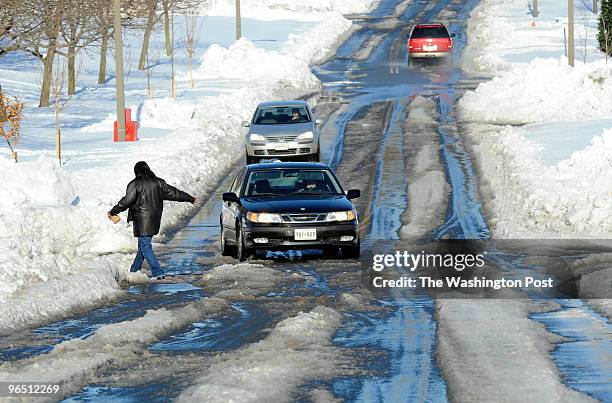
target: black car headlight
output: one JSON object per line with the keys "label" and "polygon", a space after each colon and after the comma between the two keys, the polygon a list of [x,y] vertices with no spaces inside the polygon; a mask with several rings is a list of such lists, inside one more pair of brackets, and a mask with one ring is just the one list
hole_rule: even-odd
{"label": "black car headlight", "polygon": [[248,212],[246,216],[248,220],[254,223],[282,223],[283,221],[279,214],[265,213],[260,213]]}
{"label": "black car headlight", "polygon": [[339,221],[337,222],[346,221],[351,221],[355,220],[356,216],[355,212],[352,210],[348,210],[350,211],[340,211],[327,213],[326,220],[328,222],[332,222]]}

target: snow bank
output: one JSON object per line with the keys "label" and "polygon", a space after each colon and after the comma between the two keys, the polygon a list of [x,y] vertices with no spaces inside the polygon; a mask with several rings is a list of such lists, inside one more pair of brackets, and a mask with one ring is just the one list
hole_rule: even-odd
{"label": "snow bank", "polygon": [[495,194],[488,206],[493,217],[491,223],[496,237],[595,237],[608,238],[612,232],[612,216],[610,210],[612,200],[612,129],[607,129],[599,136],[595,136],[589,146],[572,154],[570,158],[551,165],[543,163],[540,157],[537,145],[527,139],[530,127],[516,128],[508,127],[500,131],[496,126],[487,128],[479,125],[468,125],[467,129],[475,144],[473,148],[479,157],[480,170],[484,173],[484,190]]}
{"label": "snow bank", "polygon": [[[351,27],[351,22],[338,14],[330,14],[326,19],[305,34],[289,34],[288,38],[279,51],[271,51],[256,47],[254,43],[243,37],[228,48],[217,45],[212,45],[201,58],[201,65],[194,73],[194,77],[201,79],[235,79],[257,85],[268,85],[273,82],[288,88],[318,90],[320,83],[310,70],[310,65],[320,61],[335,47],[338,37]],[[314,42],[311,38],[318,38]]]}
{"label": "snow bank", "polygon": [[6,382],[16,382],[27,380],[58,383],[62,385],[61,393],[65,395],[77,390],[88,383],[99,371],[113,367],[126,367],[141,360],[146,347],[166,335],[183,328],[207,316],[228,310],[229,306],[225,301],[214,298],[207,298],[174,310],[161,309],[148,312],[138,319],[102,326],[92,336],[85,339],[72,339],[56,345],[52,351],[46,354],[15,362],[8,362],[0,365],[0,380]]}
{"label": "snow bank", "polygon": [[195,77],[211,79],[233,79],[249,81],[260,85],[264,85],[270,82],[277,82],[289,88],[318,88],[319,82],[311,72],[308,63],[293,56],[258,48],[246,38],[242,38],[227,49],[218,45],[212,45],[201,59],[201,67],[195,73]]}
{"label": "snow bank", "polygon": [[235,352],[222,354],[210,367],[207,374],[198,380],[196,385],[189,388],[178,398],[178,402],[226,402],[230,400],[234,402],[259,402],[263,401],[284,402],[291,401],[292,394],[305,381],[309,379],[327,377],[334,373],[338,357],[331,341],[333,335],[341,324],[341,315],[330,308],[320,306],[308,313],[302,313],[279,322],[265,339]]}
{"label": "snow bank", "polygon": [[554,401],[559,402],[590,402],[595,400],[568,388],[564,385],[556,367],[549,357],[553,342],[558,342],[558,338],[545,330],[544,326],[529,319],[530,307],[528,300],[477,300],[448,299],[437,301],[436,312],[439,363],[443,374],[448,383],[450,400],[460,402],[486,401],[505,402],[514,402],[519,395],[521,401],[530,402]]}
{"label": "snow bank", "polygon": [[[155,128],[137,143],[125,143],[108,146],[97,140],[95,133],[116,119],[112,115],[81,130],[85,138],[77,151],[80,155],[80,165],[70,165],[70,158],[61,168],[47,156],[36,161],[14,164],[0,157],[0,175],[3,185],[0,203],[0,302],[9,314],[0,321],[6,329],[16,328],[28,323],[38,323],[58,314],[63,303],[67,314],[77,307],[83,309],[88,305],[115,296],[119,289],[110,280],[124,275],[129,266],[129,257],[114,257],[108,254],[132,252],[136,246],[124,213],[121,224],[111,225],[105,214],[124,194],[126,185],[133,177],[133,165],[140,160],[146,160],[154,172],[169,183],[198,197],[204,197],[243,154],[240,122],[249,118],[258,103],[265,100],[296,96],[318,90],[320,84],[310,71],[309,65],[334,46],[338,37],[350,27],[350,22],[336,13],[322,12],[325,6],[321,2],[309,11],[321,21],[313,29],[291,37],[280,51],[261,50],[244,38],[228,48],[210,46],[195,74],[222,84],[224,90],[218,95],[201,97],[195,102],[157,98],[132,107],[133,117],[138,116],[142,128]],[[187,203],[166,203],[160,238],[196,208]],[[349,2],[329,1],[325,4],[367,4],[372,2]],[[72,279],[79,279],[75,287],[65,285]],[[89,147],[88,139],[95,139],[95,146]],[[88,293],[82,292],[88,286],[94,288]],[[266,1],[265,6],[273,7],[274,2]],[[63,297],[55,298],[61,288]]]}
{"label": "snow bank", "polygon": [[[285,19],[308,20],[321,19],[321,13],[339,13],[343,14],[367,12],[374,7],[378,0],[310,0],[305,2],[301,2],[292,0],[241,0],[241,16],[246,17],[264,20]],[[203,7],[202,13],[207,15],[224,16],[235,16],[235,0],[212,0],[210,5]]]}
{"label": "snow bank", "polygon": [[592,119],[612,116],[612,66],[606,66],[604,61],[585,65],[579,64],[573,68],[567,65],[567,59],[542,59],[538,58],[529,63],[517,65],[489,81],[479,85],[475,91],[467,92],[461,99],[458,105],[461,119],[465,121],[475,121],[500,124],[523,124],[543,121]]}

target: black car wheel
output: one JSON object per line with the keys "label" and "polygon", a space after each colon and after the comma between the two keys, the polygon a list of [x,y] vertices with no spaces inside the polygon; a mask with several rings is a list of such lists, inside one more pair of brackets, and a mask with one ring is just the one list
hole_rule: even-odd
{"label": "black car wheel", "polygon": [[256,157],[252,157],[248,155],[248,152],[246,155],[246,164],[248,165],[253,164],[258,162],[258,159]]}
{"label": "black car wheel", "polygon": [[343,247],[341,248],[342,252],[342,257],[346,259],[358,259],[360,256],[360,244],[359,242],[355,245]]}
{"label": "black car wheel", "polygon": [[331,246],[327,246],[322,250],[324,258],[330,259],[334,259],[338,257],[338,252],[339,248],[337,247]]}
{"label": "black car wheel", "polygon": [[241,228],[240,223],[237,223],[237,237],[236,235],[237,243],[237,251],[236,256],[239,261],[245,261],[253,255],[253,251],[245,246],[245,242],[242,229]]}
{"label": "black car wheel", "polygon": [[308,161],[309,160],[311,162],[320,162],[320,150],[318,150],[317,153],[309,155]]}
{"label": "black car wheel", "polygon": [[221,227],[220,240],[220,244],[221,252],[222,256],[230,256],[235,257],[236,255],[236,249],[234,245],[229,245],[225,236],[225,234],[222,225]]}

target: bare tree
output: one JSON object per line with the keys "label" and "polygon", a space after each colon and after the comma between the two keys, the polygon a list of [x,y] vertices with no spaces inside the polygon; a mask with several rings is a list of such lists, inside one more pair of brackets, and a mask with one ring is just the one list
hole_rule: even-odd
{"label": "bare tree", "polygon": [[67,57],[68,78],[67,89],[68,95],[74,95],[76,87],[76,79],[75,64],[77,53],[80,49],[84,48],[98,39],[100,34],[100,26],[94,23],[91,14],[91,6],[103,6],[103,2],[99,2],[95,0],[84,1],[74,0],[64,0],[69,2],[62,18],[62,33],[63,41],[66,45],[67,50],[66,54],[60,51],[57,52]]}
{"label": "bare tree", "polygon": [[161,57],[161,53],[159,49],[155,49],[147,53],[147,66],[146,70],[147,82],[147,94],[149,99],[153,99],[153,89],[151,81],[151,78],[153,74],[155,69],[159,66]]}
{"label": "bare tree", "polygon": [[10,52],[20,50],[20,46],[22,39],[40,29],[49,20],[53,17],[47,15],[44,19],[34,13],[27,13],[28,7],[27,2],[18,0],[3,0],[0,9],[0,57]]}
{"label": "bare tree", "polygon": [[68,68],[65,58],[57,58],[54,68],[52,78],[51,93],[53,101],[53,106],[55,118],[56,140],[56,156],[61,165],[61,114],[70,99],[70,95],[66,91],[66,84],[68,80]]}
{"label": "bare tree", "polygon": [[582,0],[578,7],[579,9],[581,24],[577,25],[577,29],[578,45],[577,50],[583,60],[583,63],[586,63],[588,54],[589,25],[593,16],[591,12],[591,6],[593,5],[587,4],[587,0]]}
{"label": "bare tree", "polygon": [[98,84],[104,84],[106,80],[107,57],[109,42],[113,34],[113,16],[112,9],[110,6],[111,2],[108,2],[106,6],[101,7],[97,16],[101,32],[100,57],[98,75]]}
{"label": "bare tree", "polygon": [[199,41],[199,24],[198,15],[193,14],[189,14],[184,16],[185,22],[185,29],[184,50],[187,55],[188,59],[190,81],[191,83],[191,88],[195,88],[195,83],[193,77],[193,57],[196,51],[197,46]]}
{"label": "bare tree", "polygon": [[158,21],[158,16],[156,15],[157,5],[157,0],[147,0],[146,3],[147,12],[148,14],[144,34],[143,43],[141,51],[140,59],[138,67],[138,70],[145,70],[146,59],[151,33],[153,29],[154,25]]}
{"label": "bare tree", "polygon": [[166,54],[169,58],[171,56],[173,51],[172,46],[170,19],[171,10],[173,7],[173,2],[170,0],[162,0],[164,24],[165,44]]}

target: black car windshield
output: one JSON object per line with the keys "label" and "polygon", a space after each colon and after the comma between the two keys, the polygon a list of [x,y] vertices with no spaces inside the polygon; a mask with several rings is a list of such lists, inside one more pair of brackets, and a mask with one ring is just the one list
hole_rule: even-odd
{"label": "black car windshield", "polygon": [[299,123],[307,123],[311,121],[310,116],[306,107],[297,105],[295,106],[259,107],[256,112],[253,121],[254,124],[263,125],[288,124]]}
{"label": "black car windshield", "polygon": [[421,28],[417,27],[412,31],[411,39],[434,38],[449,38],[449,35],[447,29],[443,27],[425,27]]}
{"label": "black car windshield", "polygon": [[257,170],[250,173],[247,179],[245,194],[247,197],[252,196],[276,196],[299,195],[342,195],[341,188],[336,180],[329,170],[321,169],[303,169],[287,168],[285,169]]}

